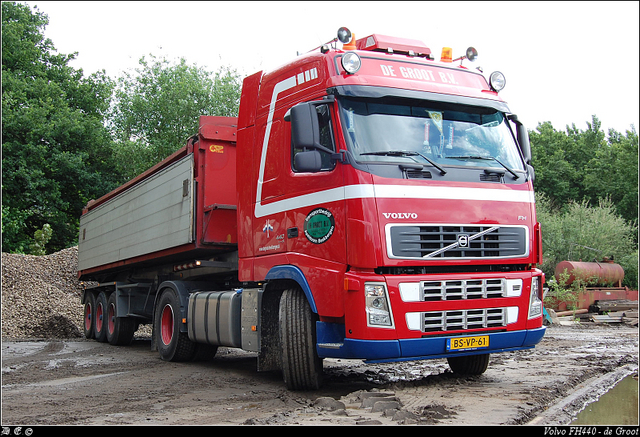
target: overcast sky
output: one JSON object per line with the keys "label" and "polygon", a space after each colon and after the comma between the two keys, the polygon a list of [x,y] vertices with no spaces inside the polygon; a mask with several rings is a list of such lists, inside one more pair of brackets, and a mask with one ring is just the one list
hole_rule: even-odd
{"label": "overcast sky", "polygon": [[475,46],[480,56],[472,66],[481,66],[486,76],[497,69],[506,76],[506,87],[500,94],[529,129],[535,129],[539,122],[550,121],[556,130],[564,131],[567,124],[585,130],[594,113],[600,119],[606,132],[610,127],[624,133],[632,124],[639,129],[639,2],[402,2],[398,1],[374,2],[353,1],[329,2],[94,2],[27,1],[50,17],[45,33],[60,53],[79,53],[70,65],[89,74],[102,69],[114,80],[123,71],[135,68],[141,56],[151,54],[173,60],[183,56],[188,62],[214,71],[224,64],[233,67],[243,76],[262,70],[268,71],[334,38],[339,27],[347,26],[358,39],[375,33],[422,40],[438,58],[443,46],[453,47],[454,57],[463,55],[468,46]]}

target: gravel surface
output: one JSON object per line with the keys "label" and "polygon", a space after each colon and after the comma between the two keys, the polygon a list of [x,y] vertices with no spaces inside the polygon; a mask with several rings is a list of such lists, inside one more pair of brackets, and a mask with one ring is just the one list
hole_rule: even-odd
{"label": "gravel surface", "polygon": [[2,322],[1,326],[3,339],[48,338],[65,339],[82,337],[82,320],[83,312],[80,300],[82,286],[77,277],[77,247],[72,247],[50,255],[38,256],[2,253]]}
{"label": "gravel surface", "polygon": [[189,363],[166,363],[151,349],[149,336],[138,336],[131,346],[121,347],[85,340],[82,335],[81,285],[77,278],[77,247],[45,256],[2,254],[2,417],[5,422],[15,424],[226,424],[263,425],[280,424],[331,425],[430,424],[455,425],[538,424],[567,424],[586,403],[599,395],[601,387],[593,388],[605,377],[605,389],[612,385],[609,379],[638,371],[638,330],[632,326],[583,323],[571,326],[552,326],[536,349],[492,355],[488,371],[477,377],[457,377],[449,371],[445,360],[373,364],[350,360],[325,360],[326,387],[316,392],[288,392],[278,372],[257,373],[255,354],[233,349],[221,348],[213,360]]}

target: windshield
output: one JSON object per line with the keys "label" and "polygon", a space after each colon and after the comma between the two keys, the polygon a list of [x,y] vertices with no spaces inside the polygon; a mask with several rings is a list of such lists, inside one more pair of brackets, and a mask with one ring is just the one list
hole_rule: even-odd
{"label": "windshield", "polygon": [[516,144],[503,114],[493,108],[456,105],[427,101],[398,102],[394,100],[342,98],[340,102],[341,117],[349,149],[358,161],[379,162],[417,162],[442,167],[450,166],[505,167],[515,170],[524,170]]}

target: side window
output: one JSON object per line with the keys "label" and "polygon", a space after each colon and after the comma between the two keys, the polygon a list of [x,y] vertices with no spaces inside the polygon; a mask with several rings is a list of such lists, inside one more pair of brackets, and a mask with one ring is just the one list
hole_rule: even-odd
{"label": "side window", "polygon": [[[335,153],[335,146],[333,132],[333,128],[331,123],[330,106],[327,104],[324,104],[316,106],[316,110],[318,118],[319,132],[319,140],[321,145]],[[318,150],[321,156],[322,164],[322,171],[329,171],[336,167],[335,161],[331,159],[331,154],[322,150]],[[292,142],[292,169],[297,172],[293,158],[297,153],[309,150],[308,148],[295,147]]]}

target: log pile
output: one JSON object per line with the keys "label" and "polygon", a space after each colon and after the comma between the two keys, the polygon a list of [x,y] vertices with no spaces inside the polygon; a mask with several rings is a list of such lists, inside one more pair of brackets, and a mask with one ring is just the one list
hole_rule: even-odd
{"label": "log pile", "polygon": [[568,325],[577,321],[581,322],[592,322],[597,324],[608,323],[622,323],[633,326],[638,326],[638,301],[622,300],[601,300],[596,302],[587,309],[582,309],[563,311],[557,312],[551,309],[546,309],[549,315],[547,320],[554,324]]}
{"label": "log pile", "polygon": [[593,321],[597,323],[624,323],[635,326],[638,326],[638,301],[622,300],[613,300],[609,301],[597,301],[590,309],[599,314],[593,316]]}

